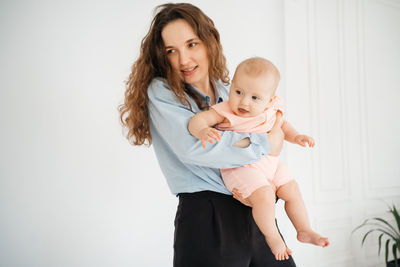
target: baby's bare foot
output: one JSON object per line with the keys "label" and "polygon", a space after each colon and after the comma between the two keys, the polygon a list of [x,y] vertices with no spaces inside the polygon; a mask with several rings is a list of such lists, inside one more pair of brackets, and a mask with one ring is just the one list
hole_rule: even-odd
{"label": "baby's bare foot", "polygon": [[292,253],[290,249],[288,249],[280,236],[279,235],[276,237],[270,237],[266,238],[266,240],[270,248],[276,259],[277,260],[284,260],[288,259],[290,254]]}
{"label": "baby's bare foot", "polygon": [[318,246],[325,247],[329,245],[330,244],[328,239],[327,237],[323,237],[317,233],[311,230],[306,230],[308,231],[299,231],[297,237],[297,238],[300,242],[313,244]]}

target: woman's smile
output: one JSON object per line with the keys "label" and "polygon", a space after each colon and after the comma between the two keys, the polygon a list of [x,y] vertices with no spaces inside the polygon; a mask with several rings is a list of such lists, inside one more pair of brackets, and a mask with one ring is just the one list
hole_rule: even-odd
{"label": "woman's smile", "polygon": [[198,68],[198,65],[191,68],[187,68],[180,71],[182,72],[184,76],[189,76],[195,73]]}

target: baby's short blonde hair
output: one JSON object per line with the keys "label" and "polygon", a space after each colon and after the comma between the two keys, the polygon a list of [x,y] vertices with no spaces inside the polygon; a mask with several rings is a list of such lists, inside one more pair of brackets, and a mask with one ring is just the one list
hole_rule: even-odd
{"label": "baby's short blonde hair", "polygon": [[237,73],[242,72],[247,75],[251,77],[256,77],[260,75],[267,75],[272,77],[270,78],[274,78],[276,86],[275,85],[276,88],[278,84],[280,79],[280,74],[278,70],[274,64],[270,61],[264,58],[260,57],[253,57],[247,59],[243,61],[237,66],[233,79],[234,80]]}

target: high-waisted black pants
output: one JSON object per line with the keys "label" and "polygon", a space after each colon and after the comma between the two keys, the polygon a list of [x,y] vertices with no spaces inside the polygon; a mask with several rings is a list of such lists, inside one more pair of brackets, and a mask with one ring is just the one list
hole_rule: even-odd
{"label": "high-waisted black pants", "polygon": [[236,200],[231,196],[219,193],[207,191],[193,193],[185,193],[179,194],[179,204],[177,210],[175,221],[174,254],[174,267],[294,267],[296,266],[291,256],[288,260],[280,261],[276,261],[267,244],[263,235],[255,223],[252,214],[251,208],[247,207]]}

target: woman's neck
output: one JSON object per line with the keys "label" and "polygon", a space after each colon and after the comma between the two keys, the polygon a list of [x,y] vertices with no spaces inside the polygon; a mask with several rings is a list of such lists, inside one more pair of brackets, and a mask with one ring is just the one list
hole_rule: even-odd
{"label": "woman's neck", "polygon": [[193,84],[197,89],[203,93],[208,95],[209,94],[212,92],[213,92],[209,81],[208,80],[206,81],[201,83],[195,84]]}
{"label": "woman's neck", "polygon": [[212,84],[208,81],[201,85],[197,85],[196,88],[203,93],[209,96],[210,98],[210,103],[212,106],[215,102],[215,93]]}

